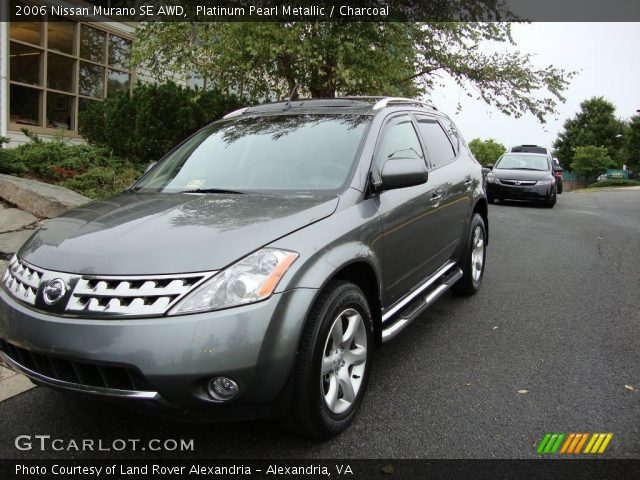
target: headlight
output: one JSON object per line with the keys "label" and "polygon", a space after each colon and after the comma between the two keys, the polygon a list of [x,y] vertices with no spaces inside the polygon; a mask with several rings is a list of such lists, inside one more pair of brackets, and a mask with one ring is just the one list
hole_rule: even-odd
{"label": "headlight", "polygon": [[493,183],[500,184],[500,182],[498,178],[491,176],[487,176],[487,182],[489,183]]}
{"label": "headlight", "polygon": [[172,315],[201,312],[226,308],[252,303],[268,298],[273,292],[279,281],[298,256],[297,253],[278,249],[266,248],[252,254],[224,270],[218,273],[179,302],[168,313]]}
{"label": "headlight", "polygon": [[551,179],[549,180],[541,180],[536,182],[537,185],[549,185],[555,183],[555,179]]}

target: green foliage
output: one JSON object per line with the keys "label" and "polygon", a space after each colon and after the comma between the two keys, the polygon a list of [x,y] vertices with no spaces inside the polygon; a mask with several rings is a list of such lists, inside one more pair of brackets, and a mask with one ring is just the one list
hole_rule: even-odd
{"label": "green foliage", "polygon": [[102,102],[96,102],[80,114],[80,132],[89,142],[106,146],[119,156],[127,158],[135,163],[144,164],[158,160],[173,147],[200,128],[240,105],[235,97],[222,94],[215,90],[191,90],[171,82],[163,84],[138,84],[131,96],[125,91]]}
{"label": "green foliage", "polygon": [[108,148],[86,144],[72,145],[62,138],[56,138],[51,141],[43,141],[30,132],[31,141],[15,148],[0,150],[0,173],[27,177],[50,183],[63,185],[91,198],[101,198],[122,190],[132,184],[142,173],[143,168],[113,155]]}
{"label": "green foliage", "polygon": [[640,115],[634,115],[630,120],[625,129],[623,136],[623,144],[622,151],[623,163],[627,164],[632,171],[639,172],[640,170]]}
{"label": "green foliage", "polygon": [[555,154],[565,168],[572,164],[574,155],[579,147],[592,146],[604,147],[609,157],[615,160],[615,165],[621,165],[620,150],[625,128],[625,123],[615,117],[615,108],[613,104],[602,97],[595,97],[581,102],[581,109],[574,118],[565,121],[563,128],[554,144]]}
{"label": "green foliage", "polygon": [[477,138],[469,142],[468,146],[477,160],[484,166],[491,164],[495,164],[502,154],[506,153],[506,148],[501,144],[492,139],[483,141]]}
{"label": "green foliage", "polygon": [[590,185],[588,188],[617,187],[634,186],[640,186],[640,181],[638,180],[613,179],[608,179],[610,180],[599,181]]}
{"label": "green foliage", "polygon": [[588,176],[597,176],[615,165],[606,148],[590,145],[588,146],[581,146],[576,148],[573,160],[570,166],[572,171],[578,174]]}
{"label": "green foliage", "polygon": [[[556,110],[557,103],[564,101],[562,94],[573,74],[551,66],[541,69],[533,67],[531,55],[508,49],[513,45],[510,22],[475,22],[492,14],[496,20],[511,16],[501,1],[465,0],[465,10],[472,21],[424,23],[408,22],[234,22],[142,22],[137,30],[133,58],[161,80],[169,73],[183,74],[186,70],[203,78],[213,79],[222,91],[232,91],[249,100],[284,99],[298,82],[300,96],[331,97],[337,95],[399,95],[412,97],[427,94],[443,82],[443,74],[448,75],[469,93],[509,114],[519,116],[529,111],[541,121]],[[506,47],[487,54],[478,46],[483,42],[494,42]],[[434,10],[451,8],[451,0],[434,0],[429,4]]]}

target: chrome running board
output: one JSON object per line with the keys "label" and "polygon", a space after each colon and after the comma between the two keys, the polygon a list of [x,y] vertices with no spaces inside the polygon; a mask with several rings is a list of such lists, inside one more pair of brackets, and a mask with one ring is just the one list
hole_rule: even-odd
{"label": "chrome running board", "polygon": [[454,268],[456,262],[449,262],[442,267],[415,290],[398,302],[382,315],[382,321],[383,328],[382,333],[382,343],[387,342],[393,338],[416,318],[429,306],[433,303],[461,278],[463,274],[462,270],[458,267]]}

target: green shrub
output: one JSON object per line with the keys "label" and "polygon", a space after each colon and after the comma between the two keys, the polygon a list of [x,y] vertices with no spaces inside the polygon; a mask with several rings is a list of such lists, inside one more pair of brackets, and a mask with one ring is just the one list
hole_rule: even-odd
{"label": "green shrub", "polygon": [[613,179],[609,179],[607,180],[599,181],[590,185],[588,188],[615,187],[626,186],[640,186],[640,180]]}
{"label": "green shrub", "polygon": [[76,191],[91,198],[102,198],[124,190],[132,185],[141,174],[140,169],[130,164],[128,165],[114,165],[110,167],[100,166],[91,167],[85,172],[74,176],[62,182],[63,186]]}
{"label": "green shrub", "polygon": [[141,175],[143,168],[128,161],[116,156],[107,147],[85,144],[73,145],[63,138],[56,138],[51,141],[43,141],[29,131],[29,142],[12,149],[0,149],[0,173],[26,177],[46,182],[65,186],[91,198],[99,198],[113,194],[131,185],[135,179]]}
{"label": "green shrub", "polygon": [[145,164],[158,160],[172,148],[191,134],[229,111],[239,107],[238,99],[215,90],[204,91],[187,89],[170,82],[165,84],[138,84],[130,96],[127,91],[101,102],[95,102],[80,114],[80,132],[89,142],[107,147],[117,155],[127,158],[136,163]]}

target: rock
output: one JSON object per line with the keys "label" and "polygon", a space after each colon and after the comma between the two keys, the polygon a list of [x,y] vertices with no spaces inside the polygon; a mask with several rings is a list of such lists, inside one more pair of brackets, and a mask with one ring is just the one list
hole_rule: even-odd
{"label": "rock", "polygon": [[33,230],[25,230],[21,231],[0,234],[0,252],[7,254],[15,253],[22,245],[34,232]]}
{"label": "rock", "polygon": [[16,208],[4,208],[0,210],[0,233],[11,231],[19,230],[39,220],[39,219],[30,213]]}
{"label": "rock", "polygon": [[32,180],[15,177],[7,175],[0,175],[0,198],[36,216],[43,218],[49,218],[57,216],[70,209],[88,202],[91,199],[65,188]]}

